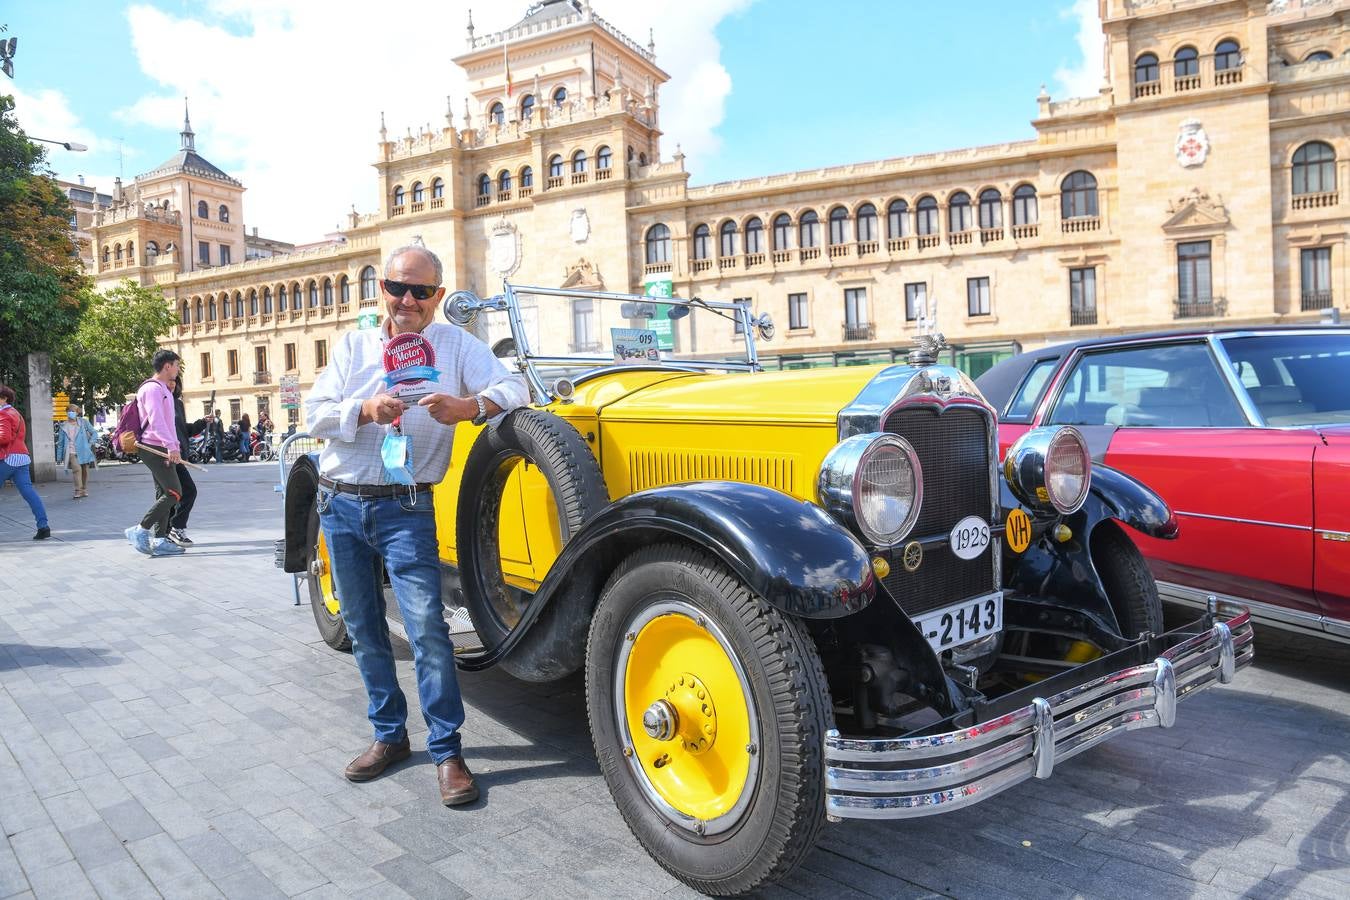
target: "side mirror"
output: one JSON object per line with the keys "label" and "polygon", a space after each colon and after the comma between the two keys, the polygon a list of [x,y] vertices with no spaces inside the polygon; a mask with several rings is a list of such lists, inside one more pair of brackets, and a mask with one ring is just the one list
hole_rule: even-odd
{"label": "side mirror", "polygon": [[690,307],[683,305],[672,305],[667,309],[666,316],[668,320],[677,320],[688,316],[690,312]]}
{"label": "side mirror", "polygon": [[480,301],[472,292],[464,290],[457,290],[450,294],[443,303],[443,313],[448,321],[460,327],[466,327],[471,324],[476,316]]}
{"label": "side mirror", "polygon": [[754,321],[756,327],[760,338],[767,342],[771,341],[776,333],[776,328],[769,314],[765,312],[759,315]]}

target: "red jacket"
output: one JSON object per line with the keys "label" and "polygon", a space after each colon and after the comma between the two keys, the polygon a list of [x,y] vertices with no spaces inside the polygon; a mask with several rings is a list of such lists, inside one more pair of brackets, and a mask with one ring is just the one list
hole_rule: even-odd
{"label": "red jacket", "polygon": [[23,419],[18,410],[11,406],[7,405],[0,409],[0,462],[13,453],[28,455],[29,451],[25,443],[26,427]]}

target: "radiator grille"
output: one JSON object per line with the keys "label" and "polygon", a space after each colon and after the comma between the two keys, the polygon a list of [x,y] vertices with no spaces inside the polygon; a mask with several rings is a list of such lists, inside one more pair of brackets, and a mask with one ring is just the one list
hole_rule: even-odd
{"label": "radiator grille", "polygon": [[630,450],[629,465],[632,490],[637,491],[660,486],[694,481],[721,480],[764,485],[791,494],[795,485],[795,457],[783,455],[715,453],[704,453],[651,448]]}
{"label": "radiator grille", "polygon": [[924,505],[910,539],[943,538],[926,546],[922,564],[916,572],[906,572],[902,564],[900,547],[887,555],[892,571],[883,583],[911,617],[995,590],[998,585],[989,549],[974,560],[962,560],[951,552],[945,538],[955,524],[966,516],[977,515],[988,522],[991,508],[988,419],[978,410],[951,406],[942,415],[930,408],[909,408],[895,411],[884,424],[885,431],[901,435],[913,445],[923,471]]}

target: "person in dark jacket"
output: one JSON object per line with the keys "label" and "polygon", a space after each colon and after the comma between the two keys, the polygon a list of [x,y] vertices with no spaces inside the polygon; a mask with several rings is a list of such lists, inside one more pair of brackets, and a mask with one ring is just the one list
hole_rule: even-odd
{"label": "person in dark jacket", "polygon": [[238,427],[239,431],[238,436],[239,461],[244,462],[249,462],[252,452],[252,432],[250,419],[247,413],[244,413],[239,420]]}
{"label": "person in dark jacket", "polygon": [[[176,506],[170,521],[170,528],[167,537],[176,544],[185,547],[194,543],[186,534],[188,522],[198,491],[186,465],[181,462],[175,467],[182,487],[182,496]],[[186,451],[190,437],[198,434],[205,430],[208,424],[205,418],[188,423],[184,404],[182,398],[181,374],[175,381],[173,392],[176,431],[180,446]]]}
{"label": "person in dark jacket", "polygon": [[213,455],[216,463],[224,462],[225,430],[219,409],[215,409],[213,416],[209,418],[208,447],[208,459]]}

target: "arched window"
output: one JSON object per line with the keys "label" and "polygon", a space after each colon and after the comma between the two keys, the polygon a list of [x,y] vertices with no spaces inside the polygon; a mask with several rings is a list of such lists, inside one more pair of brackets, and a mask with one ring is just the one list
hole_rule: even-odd
{"label": "arched window", "polygon": [[848,211],[841,206],[837,206],[830,211],[830,244],[842,244],[848,242]]}
{"label": "arched window", "polygon": [[710,255],[710,228],[705,224],[700,224],[695,227],[692,237],[692,252],[694,260],[707,260]]}
{"label": "arched window", "polygon": [[596,161],[596,168],[599,170],[605,170],[611,168],[612,162],[612,150],[607,146],[601,146],[597,152]]}
{"label": "arched window", "polygon": [[565,87],[559,87],[552,93],[552,101],[555,108],[561,109],[565,104],[567,100],[568,94]]}
{"label": "arched window", "polygon": [[1294,154],[1292,160],[1292,193],[1297,195],[1336,191],[1335,164],[1335,152],[1329,144],[1319,141],[1304,143]]}
{"label": "arched window", "polygon": [[938,209],[937,200],[931,196],[925,196],[917,202],[916,209],[917,231],[919,235],[935,235],[939,233]]}
{"label": "arched window", "polygon": [[197,214],[198,218],[209,219],[209,208],[207,202],[204,200],[199,200],[197,206]]}
{"label": "arched window", "polygon": [[259,311],[257,289],[251,289],[249,295],[249,315],[256,316]]}
{"label": "arched window", "polygon": [[307,294],[308,306],[311,308],[317,308],[319,304],[319,291],[317,283],[311,279],[307,286]]}
{"label": "arched window", "polygon": [[499,102],[494,102],[489,109],[488,117],[491,122],[496,125],[501,126],[505,124],[505,112],[503,104]]}
{"label": "arched window", "polygon": [[202,322],[203,316],[203,302],[201,298],[196,298],[194,306],[194,324]]}
{"label": "arched window", "polygon": [[1197,75],[1199,70],[1199,58],[1198,51],[1192,47],[1184,47],[1176,52],[1174,59],[1174,75],[1178,78]]}
{"label": "arched window", "polygon": [[719,256],[724,257],[736,256],[737,251],[737,240],[738,232],[736,223],[730,219],[720,225],[719,234]]}
{"label": "arched window", "polygon": [[1321,62],[1330,60],[1334,57],[1329,51],[1323,50],[1317,50],[1306,55],[1303,62]]}
{"label": "arched window", "polygon": [[561,155],[556,154],[550,157],[549,164],[549,177],[555,178],[562,177],[564,173],[564,168],[563,159]]}
{"label": "arched window", "polygon": [[400,185],[395,187],[393,194],[393,205],[396,207],[402,207],[405,202],[405,192],[403,187]]}
{"label": "arched window", "polygon": [[156,242],[151,240],[146,243],[146,253],[148,265],[149,264],[153,265],[160,251]]}
{"label": "arched window", "polygon": [[245,314],[245,309],[244,298],[242,292],[236,292],[234,297],[235,317],[238,318],[242,318]]}
{"label": "arched window", "polygon": [[887,207],[888,229],[888,239],[895,239],[909,236],[911,227],[909,205],[904,199],[897,199],[890,202]]}
{"label": "arched window", "polygon": [[811,209],[802,214],[799,220],[798,232],[799,248],[814,248],[819,246],[820,235],[819,220],[818,214]]}
{"label": "arched window", "polygon": [[124,254],[122,243],[117,243],[114,248],[114,257],[116,261],[122,261]]}
{"label": "arched window", "polygon": [[351,299],[351,288],[349,279],[346,275],[342,275],[339,279],[339,294],[340,302],[345,305],[349,303]]}
{"label": "arched window", "polygon": [[262,314],[269,315],[273,313],[273,300],[272,289],[266,286],[263,291]]}
{"label": "arched window", "polygon": [[425,199],[425,189],[423,183],[418,181],[413,184],[411,191],[412,197],[411,199],[413,203],[422,203]]}
{"label": "arched window", "polygon": [[645,240],[646,261],[648,264],[665,263],[670,261],[671,237],[668,226],[658,223],[648,230]]}
{"label": "arched window", "polygon": [[216,299],[213,297],[208,297],[206,302],[207,320],[209,322],[214,322],[216,319],[217,308]]}
{"label": "arched window", "polygon": [[230,216],[228,207],[224,204],[220,204],[218,208],[218,220],[223,223],[228,223],[230,220],[229,216]]}
{"label": "arched window", "polygon": [[126,249],[126,252],[129,265],[136,265],[137,261],[134,249],[134,242],[128,242]]}
{"label": "arched window", "polygon": [[584,150],[578,150],[573,154],[571,164],[573,173],[578,174],[585,173],[587,169],[587,155]]}
{"label": "arched window", "polygon": [[374,266],[365,266],[360,273],[360,294],[362,300],[372,300],[377,299],[377,278]]}
{"label": "arched window", "polygon": [[1238,68],[1243,64],[1239,45],[1237,41],[1227,38],[1216,46],[1214,58],[1214,66],[1216,71]]}
{"label": "arched window", "polygon": [[105,245],[103,248],[102,259],[105,266],[110,262],[111,254],[111,248]]}
{"label": "arched window", "polygon": [[302,309],[303,303],[302,289],[300,283],[293,283],[291,292],[292,300],[292,310],[298,311]]}
{"label": "arched window", "polygon": [[277,298],[277,313],[287,312],[288,307],[288,293],[287,288],[284,284],[278,287]]}
{"label": "arched window", "polygon": [[1038,224],[1038,205],[1036,188],[1029,184],[1022,184],[1013,191],[1013,226]]}
{"label": "arched window", "polygon": [[527,94],[521,99],[520,110],[521,120],[527,122],[531,120],[534,112],[535,104],[535,97],[531,94]]}
{"label": "arched window", "polygon": [[190,324],[190,305],[188,301],[184,300],[181,306],[181,310],[180,323],[184,325]]}
{"label": "arched window", "polygon": [[640,167],[646,167],[648,164],[648,160],[647,156],[644,152],[640,152],[638,158],[638,163]]}
{"label": "arched window", "polygon": [[485,172],[477,178],[477,193],[479,197],[486,197],[490,195],[492,183],[490,178]]}
{"label": "arched window", "polygon": [[499,172],[497,180],[497,188],[499,193],[504,193],[509,192],[512,188],[512,175],[510,171],[504,169]]}
{"label": "arched window", "polygon": [[856,223],[857,241],[862,242],[869,242],[877,240],[877,211],[875,206],[869,202],[862,205],[858,210],[856,216]]}
{"label": "arched window", "polygon": [[220,315],[221,319],[229,319],[231,315],[231,302],[228,294],[222,294],[220,300]]}
{"label": "arched window", "polygon": [[949,203],[949,230],[953,233],[958,233],[970,230],[972,226],[971,205],[971,198],[965,191],[960,191],[951,196]]}
{"label": "arched window", "polygon": [[792,247],[791,234],[791,217],[785,213],[781,213],[773,219],[773,250],[787,250]]}
{"label": "arched window", "polygon": [[322,302],[324,307],[333,307],[334,299],[333,285],[331,279],[326,278],[323,280],[322,293]]}
{"label": "arched window", "polygon": [[1097,181],[1093,175],[1085,171],[1080,170],[1069,174],[1061,184],[1061,210],[1062,218],[1094,217],[1098,215]]}
{"label": "arched window", "polygon": [[983,229],[998,228],[1002,226],[1002,200],[1000,192],[992,187],[981,192],[979,196],[979,227]]}
{"label": "arched window", "polygon": [[431,185],[432,199],[441,199],[444,195],[444,182],[442,178],[438,177],[433,180]]}
{"label": "arched window", "polygon": [[533,186],[533,174],[532,167],[527,165],[520,170],[519,181],[521,188],[529,188]]}
{"label": "arched window", "polygon": [[745,253],[750,254],[763,253],[763,233],[764,229],[762,220],[758,217],[752,217],[745,225]]}
{"label": "arched window", "polygon": [[1159,60],[1156,54],[1150,53],[1143,53],[1136,59],[1134,67],[1134,84],[1145,84],[1157,82],[1160,76],[1159,71]]}

